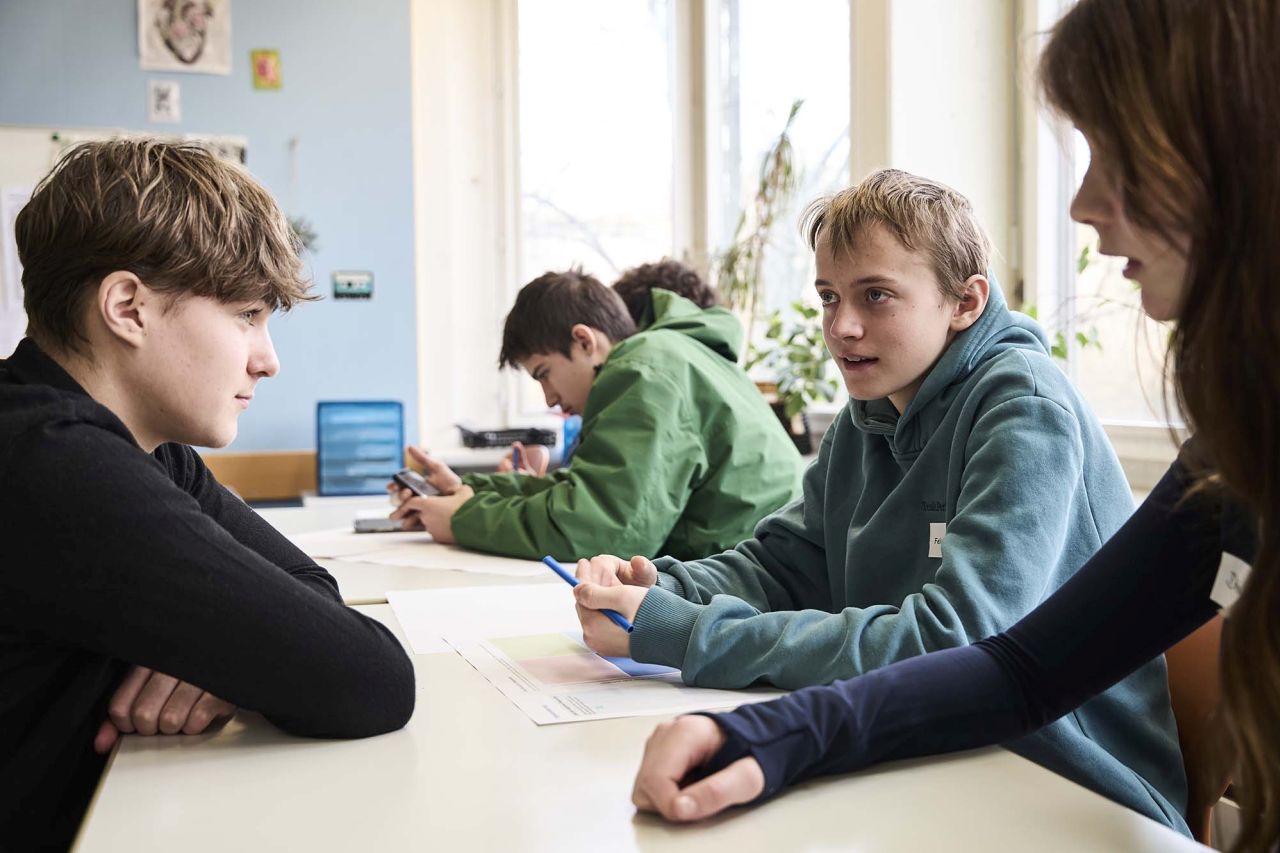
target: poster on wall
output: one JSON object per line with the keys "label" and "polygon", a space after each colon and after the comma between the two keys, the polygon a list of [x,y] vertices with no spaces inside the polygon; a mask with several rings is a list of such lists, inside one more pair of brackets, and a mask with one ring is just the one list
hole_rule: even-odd
{"label": "poster on wall", "polygon": [[228,75],[231,71],[231,7],[231,0],[138,0],[138,15],[140,66],[144,70],[177,71]]}
{"label": "poster on wall", "polygon": [[0,241],[0,358],[8,357],[25,332],[26,318],[23,308],[23,296],[21,280],[22,270],[16,247],[14,224],[18,213],[30,198],[33,187],[21,185],[16,186],[9,185],[0,187],[0,225],[3,229]]}
{"label": "poster on wall", "polygon": [[244,136],[199,134],[189,133],[182,136],[183,141],[200,144],[216,156],[224,160],[242,165],[247,164],[247,151],[248,139]]}
{"label": "poster on wall", "polygon": [[260,49],[250,51],[251,67],[254,88],[260,90],[280,90],[282,85],[281,65],[279,51],[272,49]]}

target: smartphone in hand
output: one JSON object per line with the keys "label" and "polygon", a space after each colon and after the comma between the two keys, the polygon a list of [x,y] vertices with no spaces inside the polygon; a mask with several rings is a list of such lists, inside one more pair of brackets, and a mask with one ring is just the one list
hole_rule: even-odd
{"label": "smartphone in hand", "polygon": [[405,468],[393,475],[393,480],[397,485],[409,490],[418,496],[422,497],[438,495],[439,491],[432,486],[422,475],[410,468]]}

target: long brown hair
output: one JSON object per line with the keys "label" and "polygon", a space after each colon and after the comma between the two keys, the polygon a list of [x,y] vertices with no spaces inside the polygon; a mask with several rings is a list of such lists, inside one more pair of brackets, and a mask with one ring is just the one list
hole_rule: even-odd
{"label": "long brown hair", "polygon": [[1251,576],[1223,629],[1222,700],[1238,755],[1237,778],[1243,821],[1238,850],[1266,850],[1280,841],[1280,344],[1280,52],[1280,5],[1272,0],[1082,0],[1056,26],[1041,61],[1041,79],[1048,101],[1105,149],[1114,161],[1128,217],[1167,236],[1180,233],[1190,237],[1185,295],[1170,345],[1177,402],[1195,435],[1201,490],[1218,489],[1251,510],[1258,524],[1259,544]]}

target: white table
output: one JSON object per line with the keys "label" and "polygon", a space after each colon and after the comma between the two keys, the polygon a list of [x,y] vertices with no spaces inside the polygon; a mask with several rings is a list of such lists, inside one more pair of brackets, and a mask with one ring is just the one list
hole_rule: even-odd
{"label": "white table", "polygon": [[[1207,848],[1001,749],[903,763],[800,786],[758,809],[740,810],[693,827],[679,827],[633,812],[629,790],[645,738],[657,720],[638,718],[537,727],[455,654],[414,655],[418,684],[417,709],[405,730],[364,741],[312,741],[286,736],[255,715],[243,714],[220,732],[196,737],[125,737],[104,779],[81,832],[77,851],[168,851],[224,853],[229,850],[359,850],[630,851],[858,850],[863,851],[1201,851]],[[359,608],[399,631],[389,605]]]}
{"label": "white table", "polygon": [[[548,570],[543,576],[527,577],[383,565],[339,559],[317,558],[317,562],[333,575],[346,603],[350,605],[387,603],[387,592],[430,588],[538,583],[562,583]],[[284,534],[289,535],[350,526],[358,511],[380,509],[390,512],[391,507],[386,497],[340,499],[313,499],[304,507],[266,508],[257,510],[260,515]],[[440,552],[439,563],[447,563],[452,546],[425,544],[422,548]],[[373,544],[378,534],[367,534]]]}

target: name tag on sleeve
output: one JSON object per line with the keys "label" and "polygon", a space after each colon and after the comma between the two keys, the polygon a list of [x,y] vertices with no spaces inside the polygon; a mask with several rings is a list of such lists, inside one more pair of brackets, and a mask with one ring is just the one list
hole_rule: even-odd
{"label": "name tag on sleeve", "polygon": [[929,522],[928,558],[942,558],[942,544],[946,534],[947,525],[943,522]]}
{"label": "name tag on sleeve", "polygon": [[1223,552],[1218,573],[1209,596],[1224,612],[1228,612],[1239,597],[1251,571],[1251,566],[1243,560],[1227,552]]}

